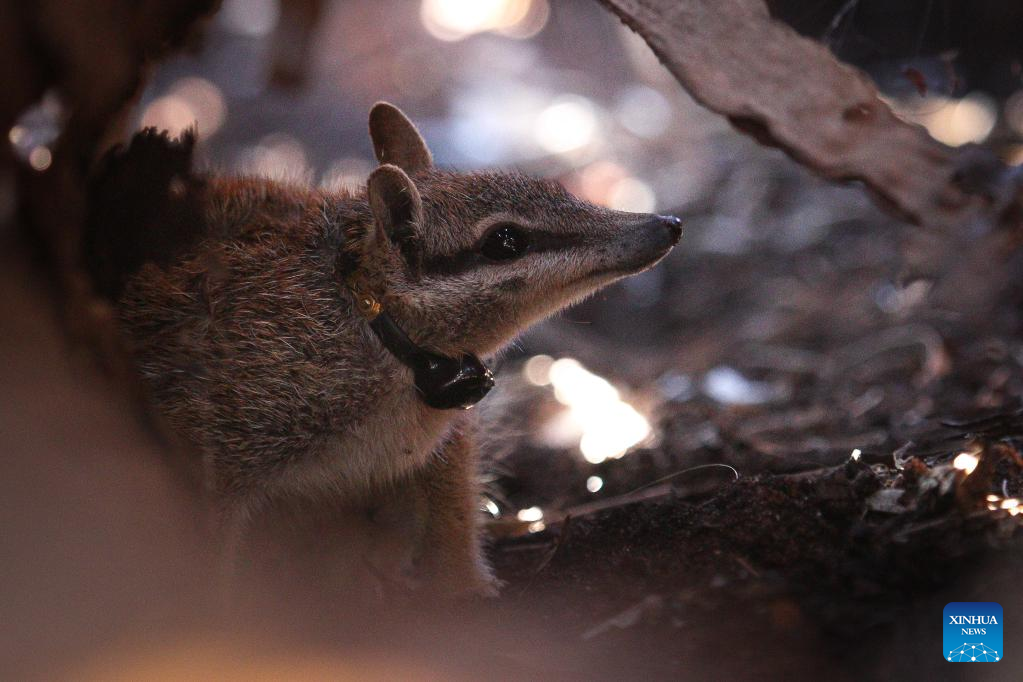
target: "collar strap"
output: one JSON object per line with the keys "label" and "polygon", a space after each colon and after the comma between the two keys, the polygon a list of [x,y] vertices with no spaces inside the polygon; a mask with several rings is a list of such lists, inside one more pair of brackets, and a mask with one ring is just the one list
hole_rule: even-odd
{"label": "collar strap", "polygon": [[360,278],[355,274],[346,279],[346,283],[353,296],[356,309],[368,321],[371,328],[386,349],[402,363],[413,371],[415,384],[419,397],[427,405],[436,409],[470,408],[482,399],[493,387],[495,383],[492,372],[474,354],[466,353],[457,358],[443,355],[429,351],[416,344],[384,309],[378,299],[361,286]]}

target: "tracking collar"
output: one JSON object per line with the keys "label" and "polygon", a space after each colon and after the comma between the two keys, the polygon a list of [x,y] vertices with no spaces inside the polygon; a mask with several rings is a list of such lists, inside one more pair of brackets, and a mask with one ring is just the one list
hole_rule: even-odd
{"label": "tracking collar", "polygon": [[464,353],[458,358],[443,355],[429,351],[415,344],[382,306],[378,299],[363,287],[357,274],[346,277],[345,282],[353,297],[356,309],[363,316],[386,349],[414,373],[414,383],[420,400],[430,407],[437,409],[470,408],[478,402],[493,388],[495,381],[492,373],[475,354]]}

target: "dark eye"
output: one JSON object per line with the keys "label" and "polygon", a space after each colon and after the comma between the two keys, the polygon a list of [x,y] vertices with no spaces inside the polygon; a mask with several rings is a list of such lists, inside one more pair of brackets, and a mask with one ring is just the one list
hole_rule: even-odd
{"label": "dark eye", "polygon": [[525,254],[529,245],[528,234],[521,228],[512,224],[502,224],[492,229],[484,240],[480,249],[483,256],[494,261],[502,261],[516,258]]}

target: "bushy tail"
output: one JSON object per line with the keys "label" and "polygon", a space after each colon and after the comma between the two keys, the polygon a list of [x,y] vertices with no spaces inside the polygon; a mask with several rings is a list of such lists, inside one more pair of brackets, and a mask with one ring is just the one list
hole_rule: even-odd
{"label": "bushy tail", "polygon": [[195,244],[205,232],[201,199],[205,182],[192,174],[192,158],[196,137],[195,130],[186,130],[178,139],[171,139],[167,133],[149,127],[135,135],[128,146],[119,145],[110,150],[100,162],[89,183],[89,215],[83,247],[86,266],[94,278],[100,293],[113,299],[118,296],[125,281],[146,262],[168,263]]}

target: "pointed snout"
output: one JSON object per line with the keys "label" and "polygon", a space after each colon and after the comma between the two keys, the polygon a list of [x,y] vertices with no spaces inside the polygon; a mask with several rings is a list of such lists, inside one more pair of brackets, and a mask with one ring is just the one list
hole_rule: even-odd
{"label": "pointed snout", "polygon": [[618,270],[626,272],[637,272],[652,266],[662,259],[679,241],[682,235],[682,221],[678,217],[667,215],[641,215],[636,219],[631,220],[620,233],[621,252],[619,257]]}
{"label": "pointed snout", "polygon": [[672,240],[673,245],[678,243],[681,238],[683,233],[682,220],[676,216],[666,215],[660,215],[655,217],[663,227],[667,229]]}
{"label": "pointed snout", "polygon": [[659,233],[667,238],[670,242],[670,246],[676,245],[681,238],[683,232],[681,219],[675,216],[667,215],[653,215],[644,221],[639,229],[656,234]]}
{"label": "pointed snout", "polygon": [[683,229],[681,219],[675,216],[667,215],[647,215],[634,223],[631,230],[640,244],[644,244],[646,248],[654,251],[658,259],[662,257],[680,241]]}

